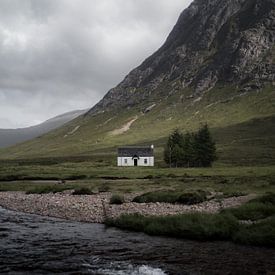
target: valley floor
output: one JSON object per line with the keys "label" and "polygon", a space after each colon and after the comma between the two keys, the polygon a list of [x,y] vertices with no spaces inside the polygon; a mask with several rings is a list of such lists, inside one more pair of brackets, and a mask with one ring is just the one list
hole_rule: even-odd
{"label": "valley floor", "polygon": [[13,210],[83,222],[104,223],[108,226],[114,226],[124,229],[144,232],[148,234],[202,240],[228,240],[244,244],[275,247],[275,166],[249,167],[218,167],[203,169],[173,169],[156,167],[147,169],[137,168],[122,169],[114,166],[100,167],[88,162],[68,163],[57,164],[3,163],[0,168],[0,206]]}

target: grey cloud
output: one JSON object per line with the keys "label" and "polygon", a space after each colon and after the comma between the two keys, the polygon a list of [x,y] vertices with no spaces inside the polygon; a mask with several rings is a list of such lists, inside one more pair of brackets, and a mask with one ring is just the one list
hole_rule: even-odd
{"label": "grey cloud", "polygon": [[120,82],[127,73],[139,64],[162,44],[176,21],[179,14],[191,1],[187,0],[92,0],[1,0],[0,7],[0,127],[6,127],[10,120],[10,127],[27,126],[44,120],[55,115],[71,110],[90,107],[96,103],[111,88]]}

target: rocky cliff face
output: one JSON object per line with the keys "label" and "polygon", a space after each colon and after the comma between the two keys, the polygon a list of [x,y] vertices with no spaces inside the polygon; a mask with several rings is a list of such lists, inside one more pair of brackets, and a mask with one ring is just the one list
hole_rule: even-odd
{"label": "rocky cliff face", "polygon": [[218,84],[227,85],[237,85],[241,91],[262,88],[266,83],[275,83],[275,0],[195,0],[180,16],[174,28],[161,48],[130,73],[118,86],[110,90],[98,104],[89,111],[90,114],[101,112],[112,108],[132,106],[150,98],[151,94],[158,95],[161,85],[166,84],[168,88],[167,93],[188,87],[192,88],[194,97],[199,97],[205,92],[210,90]]}

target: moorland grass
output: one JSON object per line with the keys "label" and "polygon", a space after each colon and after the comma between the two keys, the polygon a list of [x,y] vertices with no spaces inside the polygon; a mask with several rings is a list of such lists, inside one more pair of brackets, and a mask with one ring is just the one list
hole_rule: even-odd
{"label": "moorland grass", "polygon": [[145,232],[150,235],[158,235],[182,238],[186,238],[202,240],[227,240],[238,228],[238,221],[234,216],[227,214],[219,215],[207,214],[193,213],[191,214],[186,214],[171,216],[160,217],[146,216],[142,216],[138,214],[124,215],[114,220],[107,220],[106,223],[109,226],[115,226],[122,229]]}
{"label": "moorland grass", "polygon": [[34,187],[26,191],[26,194],[40,194],[55,193],[62,192],[66,190],[70,190],[75,188],[74,187],[69,185],[58,185],[54,184],[56,185],[52,185],[40,186]]}
{"label": "moorland grass", "polygon": [[191,192],[179,192],[166,190],[162,190],[162,191],[149,192],[135,197],[132,202],[143,203],[153,203],[157,202],[170,203],[176,204],[175,203],[185,204],[188,205],[200,203],[207,200],[207,192],[203,191],[204,190],[199,190]]}
{"label": "moorland grass", "polygon": [[[201,100],[191,104],[191,100],[180,100],[183,95],[188,97],[193,93],[188,89],[181,89],[168,97],[164,96],[162,101],[157,104],[152,111],[141,116],[140,110],[149,106],[145,102],[130,109],[106,112],[93,116],[80,117],[58,129],[36,139],[8,148],[0,149],[0,159],[34,158],[49,157],[72,157],[85,156],[99,152],[101,153],[97,155],[98,165],[109,166],[115,163],[116,147],[120,145],[156,144],[156,153],[161,154],[161,159],[157,158],[156,161],[160,163],[162,159],[162,149],[168,135],[175,128],[186,131],[196,131],[204,121],[210,126],[217,144],[220,164],[235,165],[274,165],[275,161],[274,132],[274,90],[272,86],[267,87],[260,92],[252,91],[243,97],[239,97],[239,90],[229,85],[228,87],[217,87],[211,90],[211,93],[205,94]],[[120,128],[137,115],[139,119],[131,126],[131,130],[121,135],[114,136],[109,134],[113,130]],[[64,136],[81,124],[80,129],[65,139]],[[159,89],[165,94],[169,85],[163,83]],[[113,155],[112,159],[107,155],[110,151]],[[93,127],[98,124],[101,127]]]}
{"label": "moorland grass", "polygon": [[255,245],[275,247],[275,218],[273,217],[255,224],[248,225],[239,223],[238,219],[229,213],[217,214],[209,214],[194,213],[190,214],[184,214],[173,216],[158,217],[148,216],[142,216],[138,214],[123,215],[116,219],[106,219],[106,226],[114,226],[123,229],[133,231],[143,232],[150,235],[167,236],[172,237],[193,239],[202,241],[213,240],[226,240],[233,241],[237,243]]}
{"label": "moorland grass", "polygon": [[269,218],[258,223],[253,224],[249,225],[243,225],[239,226],[239,229],[233,234],[232,239],[235,242],[250,245],[255,245],[271,247],[275,248],[275,216],[273,216]]}
{"label": "moorland grass", "polygon": [[270,217],[274,215],[275,217],[275,193],[270,193],[257,198],[252,200],[245,204],[237,208],[232,208],[224,210],[223,209],[223,213],[229,213],[234,216],[239,220],[248,220],[255,221],[263,219]]}
{"label": "moorland grass", "polygon": [[[157,217],[153,216],[144,216],[137,214],[125,214],[115,219],[106,219],[106,226],[115,226],[122,229],[143,232],[151,235],[155,235],[202,240],[228,240],[243,244],[275,247],[275,215],[274,202],[275,194],[268,194],[255,199],[237,208],[228,209],[216,214],[208,214],[196,213]],[[258,220],[252,223],[243,223],[238,220]]]}

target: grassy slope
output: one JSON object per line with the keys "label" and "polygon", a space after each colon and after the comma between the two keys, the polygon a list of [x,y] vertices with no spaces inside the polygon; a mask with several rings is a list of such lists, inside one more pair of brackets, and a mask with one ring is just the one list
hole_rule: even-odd
{"label": "grassy slope", "polygon": [[[78,118],[61,128],[41,137],[7,149],[0,150],[0,158],[4,159],[11,158],[37,158],[61,156],[91,155],[96,152],[105,153],[118,145],[148,143],[154,142],[157,146],[157,155],[161,153],[162,148],[165,138],[173,129],[178,128],[184,131],[197,129],[201,123],[207,122],[213,130],[223,162],[239,164],[240,149],[248,164],[253,164],[260,156],[264,164],[274,163],[275,118],[275,92],[273,88],[269,87],[259,92],[255,91],[239,96],[239,92],[233,88],[216,88],[209,92],[198,102],[188,96],[193,92],[187,89],[175,92],[172,96],[167,96],[166,90],[172,89],[168,86],[163,86],[158,92],[156,98],[152,97],[150,101],[131,109],[123,110],[119,112],[108,112],[92,117],[88,116]],[[111,135],[111,131],[120,128],[137,115],[138,118],[126,133],[116,136]],[[142,114],[141,110],[151,105],[156,102],[156,107],[146,114]],[[77,126],[80,126],[78,130],[69,135]]]}

